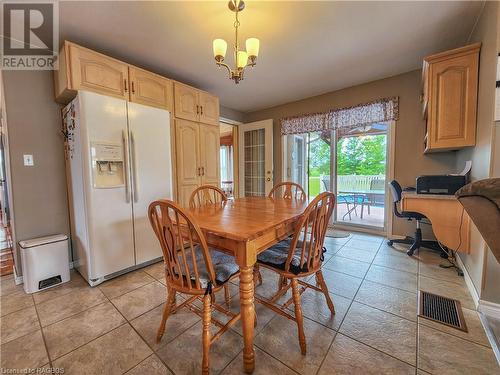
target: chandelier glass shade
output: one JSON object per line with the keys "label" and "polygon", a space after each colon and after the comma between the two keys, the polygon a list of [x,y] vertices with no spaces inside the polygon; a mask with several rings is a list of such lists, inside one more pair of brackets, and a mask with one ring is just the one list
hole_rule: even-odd
{"label": "chandelier glass shade", "polygon": [[227,51],[227,42],[223,39],[215,39],[213,42],[213,50],[214,56],[217,66],[227,68],[230,77],[237,85],[244,77],[245,68],[255,66],[259,52],[260,42],[258,38],[248,38],[245,43],[246,51],[240,49],[238,38],[238,29],[240,25],[238,17],[239,13],[244,9],[245,5],[244,0],[230,0],[228,4],[229,9],[235,13],[235,20],[234,24],[235,32],[235,41],[233,46],[234,50],[234,59],[235,65],[234,69],[224,62]]}

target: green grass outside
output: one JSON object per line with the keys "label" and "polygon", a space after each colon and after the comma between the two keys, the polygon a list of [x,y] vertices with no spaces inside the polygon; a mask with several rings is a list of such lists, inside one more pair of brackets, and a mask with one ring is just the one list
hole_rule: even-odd
{"label": "green grass outside", "polygon": [[310,176],[309,179],[309,195],[310,197],[314,197],[318,195],[320,192],[320,177],[318,176]]}

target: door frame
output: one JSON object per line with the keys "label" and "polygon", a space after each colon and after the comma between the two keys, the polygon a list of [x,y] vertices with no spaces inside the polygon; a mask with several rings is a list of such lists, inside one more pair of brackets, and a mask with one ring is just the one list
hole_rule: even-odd
{"label": "door frame", "polygon": [[16,245],[15,215],[14,212],[14,199],[12,187],[11,168],[11,162],[8,131],[8,123],[5,100],[5,90],[2,72],[0,69],[0,130],[1,134],[0,135],[3,139],[4,153],[5,177],[5,183],[8,197],[9,217],[10,234],[12,246],[14,265],[14,276],[16,285],[22,283],[22,276],[18,276],[20,272],[19,268],[21,262],[21,258]]}
{"label": "door frame", "polygon": [[[382,235],[386,235],[388,237],[392,237],[393,227],[393,220],[392,207],[390,193],[386,184],[385,190],[386,192],[385,196],[384,217],[384,228],[378,228],[356,224],[347,224],[335,223],[332,216],[332,224],[337,228],[349,231],[354,229],[356,231]],[[395,172],[395,153],[396,121],[387,121],[388,127],[387,126],[386,163],[386,182],[393,180]],[[337,172],[336,155],[336,142],[337,138],[335,130],[332,130],[331,136],[333,141],[331,147],[330,158],[331,168],[330,189],[336,192],[336,181],[335,177]],[[287,135],[282,135],[281,139],[282,145],[283,168],[282,173],[283,182],[287,180],[287,176],[288,161],[287,158],[288,153],[287,146]]]}
{"label": "door frame", "polygon": [[[378,228],[361,224],[345,224],[335,223],[335,227],[344,230],[351,230],[355,227],[355,231],[381,235],[388,237],[392,236],[393,217],[390,193],[387,183],[394,179],[394,167],[395,145],[395,121],[387,121],[386,156],[386,171],[385,178],[386,182],[385,191],[384,218],[384,225],[382,228]],[[337,174],[336,155],[332,155],[332,160],[334,160],[333,168],[335,175]],[[335,144],[336,142],[336,134],[335,136]],[[330,181],[334,181],[332,177]],[[333,151],[332,154],[336,154]]]}
{"label": "door frame", "polygon": [[232,133],[233,139],[233,197],[238,198],[240,193],[239,188],[240,184],[239,175],[239,162],[240,158],[239,153],[239,126],[243,124],[242,122],[223,117],[219,117],[219,123],[223,123],[227,125],[231,125],[233,128],[233,135]]}
{"label": "door frame", "polygon": [[273,134],[274,128],[272,119],[267,119],[239,125],[238,130],[238,154],[242,157],[239,157],[239,196],[244,198],[244,154],[242,155],[241,149],[244,144],[243,136],[245,131],[261,129],[264,128],[269,137],[265,137],[265,147],[266,173],[270,176],[266,176],[267,182],[271,182],[271,184],[265,184],[265,195],[267,195],[274,185],[274,166],[273,151],[274,147],[273,142]]}

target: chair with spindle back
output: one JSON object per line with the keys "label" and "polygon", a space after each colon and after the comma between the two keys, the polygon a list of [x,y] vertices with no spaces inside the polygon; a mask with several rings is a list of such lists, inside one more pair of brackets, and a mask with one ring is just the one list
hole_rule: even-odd
{"label": "chair with spindle back", "polygon": [[[307,199],[307,195],[301,185],[293,182],[282,182],[277,184],[273,187],[268,195],[268,198],[298,199],[303,200]],[[262,276],[260,272],[258,263],[256,263],[254,267],[254,284],[258,285],[262,284]],[[285,281],[284,277],[280,277],[278,283],[278,288],[280,288]]]}
{"label": "chair with spindle back", "polygon": [[[210,204],[214,204],[226,202],[228,199],[224,191],[216,186],[210,185],[202,185],[194,190],[191,195],[189,201],[189,207],[194,208],[199,207]],[[225,284],[224,289],[225,301],[228,306],[230,302],[230,295],[229,286]]]}
{"label": "chair with spindle back", "polygon": [[[209,350],[211,344],[240,319],[240,313],[236,314],[215,303],[214,296],[231,278],[239,273],[239,268],[232,257],[214,249],[209,250],[203,233],[198,225],[189,214],[174,202],[167,200],[159,200],[151,203],[149,207],[149,220],[162,248],[166,282],[168,294],[160,326],[157,333],[157,342],[161,341],[169,315],[174,313],[181,308],[186,307],[200,316],[203,324],[202,337],[203,347],[202,374],[209,374]],[[210,315],[213,308],[227,315],[231,319],[225,324]],[[189,296],[180,304],[176,306],[176,293],[182,293]],[[212,322],[221,329],[215,335],[211,336],[210,326]],[[201,299],[203,306],[201,310],[194,302]]]}
{"label": "chair with spindle back", "polygon": [[293,182],[282,182],[275,185],[272,189],[268,195],[269,198],[275,198],[296,199],[306,199],[307,197],[305,192],[301,185]]}
{"label": "chair with spindle back", "polygon": [[194,208],[209,204],[212,204],[225,202],[228,200],[227,196],[222,189],[216,186],[210,185],[202,185],[193,191],[190,197],[189,202],[189,207]]}
{"label": "chair with spindle back", "polygon": [[[293,236],[282,241],[257,256],[257,264],[278,273],[282,277],[291,282],[282,284],[277,293],[269,300],[256,295],[255,300],[276,312],[296,322],[298,329],[299,342],[302,354],[306,354],[306,344],[303,323],[303,316],[301,308],[301,295],[308,287],[324,294],[328,306],[332,314],[335,314],[335,309],[322,274],[321,268],[325,250],[323,246],[327,229],[335,204],[335,195],[330,192],[324,192],[317,196],[307,207],[299,221]],[[292,297],[282,304],[276,302],[292,287]],[[305,282],[303,278],[315,274],[316,286]],[[291,315],[286,308],[292,303],[294,304],[295,316]]]}

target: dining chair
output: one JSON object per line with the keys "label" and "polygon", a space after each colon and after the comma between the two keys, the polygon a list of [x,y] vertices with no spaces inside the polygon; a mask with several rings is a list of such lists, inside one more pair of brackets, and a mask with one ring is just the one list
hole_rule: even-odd
{"label": "dining chair", "polygon": [[194,208],[209,204],[212,204],[225,202],[228,200],[227,196],[223,190],[216,186],[212,185],[202,185],[194,190],[191,195],[189,201],[189,207]]}
{"label": "dining chair", "polygon": [[305,192],[301,185],[293,182],[282,182],[275,185],[272,189],[268,195],[269,198],[274,198],[297,199],[306,199],[307,197]]}
{"label": "dining chair", "polygon": [[[335,204],[335,195],[330,192],[323,192],[310,203],[299,220],[293,237],[285,239],[257,256],[258,265],[270,269],[289,282],[283,283],[275,295],[269,299],[256,295],[255,300],[279,314],[296,322],[298,329],[299,342],[302,354],[306,354],[306,342],[303,324],[303,316],[301,306],[301,295],[308,288],[323,293],[331,313],[335,315],[335,309],[322,273],[321,268],[324,257],[324,240],[328,226]],[[293,296],[284,303],[276,302],[291,288]],[[316,286],[305,281],[305,277],[315,275]],[[291,315],[287,308],[293,302],[295,315]]]}
{"label": "dining chair", "polygon": [[[202,341],[203,345],[202,366],[202,371],[204,375],[209,373],[209,347],[240,319],[240,315],[226,309],[215,302],[215,293],[225,286],[229,280],[239,274],[239,268],[232,257],[214,249],[209,249],[205,237],[197,223],[193,220],[189,213],[172,201],[166,200],[157,200],[150,204],[148,212],[150,222],[162,248],[167,290],[167,299],[159,328],[157,332],[156,341],[160,342],[165,330],[166,321],[170,315],[185,307],[191,310],[202,318]],[[212,308],[228,316],[229,321],[224,324],[212,316]],[[182,293],[188,296],[181,304],[176,304],[176,293]],[[212,323],[221,329],[212,336],[210,328]],[[198,308],[197,301],[202,301],[202,308]]]}
{"label": "dining chair", "polygon": [[[194,190],[191,195],[189,201],[189,208],[195,208],[210,204],[222,203],[228,200],[227,196],[223,190],[216,186],[212,185],[202,185]],[[228,306],[230,303],[230,295],[229,286],[225,284],[224,289],[225,301]]]}

